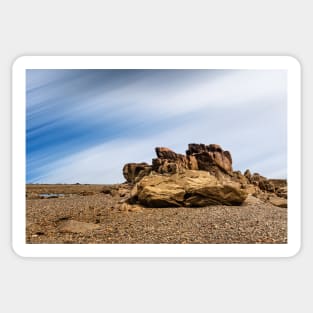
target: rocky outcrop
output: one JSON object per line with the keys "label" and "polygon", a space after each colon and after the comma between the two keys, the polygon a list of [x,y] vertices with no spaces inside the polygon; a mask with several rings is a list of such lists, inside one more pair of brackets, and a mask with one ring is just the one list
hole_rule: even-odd
{"label": "rocky outcrop", "polygon": [[[176,206],[180,205],[191,206],[198,206],[214,204],[219,204],[234,205],[242,203],[242,199],[248,194],[268,202],[275,203],[279,206],[283,207],[287,206],[287,187],[286,180],[269,179],[257,173],[251,174],[250,170],[246,170],[243,175],[240,171],[233,171],[232,164],[232,157],[229,151],[224,151],[218,144],[211,144],[209,145],[192,143],[188,145],[188,149],[185,155],[176,153],[171,149],[164,147],[157,147],[155,150],[157,157],[152,160],[152,165],[145,163],[130,163],[125,165],[123,169],[124,176],[128,183],[134,185],[132,193],[131,201],[137,201],[147,206]],[[191,192],[186,182],[198,185],[197,189]]]}
{"label": "rocky outcrop", "polygon": [[187,170],[183,173],[178,173],[167,176],[159,174],[150,175],[145,177],[138,182],[132,191],[131,203],[138,202],[148,207],[157,207],[180,206],[195,207],[222,204],[220,205],[239,205],[247,198],[247,193],[242,189],[238,183],[228,181],[222,182],[206,171]]}
{"label": "rocky outcrop", "polygon": [[176,153],[170,149],[165,147],[158,147],[155,149],[157,157],[152,160],[152,167],[146,163],[129,163],[124,166],[123,170],[123,174],[127,182],[133,183],[140,180],[143,177],[147,175],[152,171],[162,174],[169,174],[182,173],[186,170],[202,170],[207,171],[218,178],[224,175],[222,174],[231,175],[232,171],[232,158],[229,151],[224,151],[219,145],[215,144],[206,145],[202,144],[194,144],[189,144],[186,155]]}

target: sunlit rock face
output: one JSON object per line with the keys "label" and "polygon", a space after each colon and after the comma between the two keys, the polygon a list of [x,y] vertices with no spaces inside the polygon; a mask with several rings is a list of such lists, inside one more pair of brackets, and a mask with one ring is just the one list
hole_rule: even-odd
{"label": "sunlit rock face", "polygon": [[129,163],[124,166],[123,170],[123,174],[128,183],[133,185],[132,195],[130,199],[132,203],[138,202],[147,206],[203,206],[216,204],[231,205],[241,205],[249,194],[265,201],[271,199],[270,203],[274,203],[282,207],[287,207],[287,184],[286,180],[271,180],[264,177],[257,173],[251,174],[250,170],[246,170],[244,174],[239,171],[233,171],[232,164],[232,157],[230,151],[224,151],[220,145],[214,144],[205,145],[205,144],[190,143],[185,155],[179,154],[166,147],[156,147],[155,150],[157,158],[152,159],[152,165],[145,163]]}
{"label": "sunlit rock face", "polygon": [[148,207],[165,207],[174,206],[199,207],[211,205],[241,205],[248,195],[245,190],[238,183],[230,181],[221,182],[216,177],[205,171],[199,171],[187,170],[184,172],[165,176],[160,174],[153,174],[145,177],[136,184],[132,192],[132,201],[140,203]]}

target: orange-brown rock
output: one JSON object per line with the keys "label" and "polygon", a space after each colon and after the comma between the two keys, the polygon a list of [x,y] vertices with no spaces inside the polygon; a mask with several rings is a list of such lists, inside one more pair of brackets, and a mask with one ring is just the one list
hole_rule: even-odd
{"label": "orange-brown rock", "polygon": [[275,190],[275,194],[279,197],[281,197],[287,199],[287,180],[285,179],[269,179],[269,181],[273,186],[274,184]]}
{"label": "orange-brown rock", "polygon": [[272,204],[279,207],[286,208],[287,208],[288,202],[286,198],[275,196],[271,196],[268,201]]}
{"label": "orange-brown rock", "polygon": [[[155,150],[157,157],[152,160],[152,165],[145,163],[130,163],[125,165],[123,171],[124,176],[129,183],[134,184],[140,182],[147,176],[161,175],[157,178],[165,181],[174,174],[179,174],[179,177],[184,177],[188,171],[204,171],[214,177],[223,186],[236,186],[246,194],[253,195],[264,201],[271,199],[273,204],[281,206],[286,205],[287,193],[287,187],[286,180],[277,180],[269,179],[257,173],[251,174],[250,170],[246,170],[243,175],[240,171],[233,171],[232,166],[232,157],[229,151],[224,151],[220,145],[214,144],[207,145],[190,143],[185,155],[176,153],[171,149],[164,147],[157,147]],[[152,200],[150,204],[146,203],[145,204],[153,207],[152,202],[156,201],[158,205],[163,206],[162,201],[168,205],[176,205],[199,206],[201,202],[196,195],[189,198],[189,193],[185,193],[183,201],[181,198],[181,193],[180,188],[174,191],[175,184],[170,184],[166,187],[172,188],[173,194],[170,200]],[[145,202],[144,196],[148,195],[147,190],[151,191],[151,195],[155,192],[162,190],[156,186],[153,192],[147,187],[144,192],[140,194],[141,203]],[[203,204],[213,202],[212,198],[203,200]],[[157,195],[153,195],[153,197],[149,194],[153,199],[157,199]],[[222,204],[224,200],[219,199],[218,202]],[[223,187],[222,192],[229,190]],[[135,199],[132,195],[130,199]],[[186,197],[189,199],[187,202]]]}
{"label": "orange-brown rock", "polygon": [[250,180],[252,175],[251,174],[250,170],[248,169],[244,172],[244,176],[249,180]]}
{"label": "orange-brown rock", "polygon": [[156,147],[155,150],[158,158],[165,159],[176,160],[178,155],[175,152],[168,148],[164,147]]}
{"label": "orange-brown rock", "polygon": [[219,145],[215,144],[206,145],[202,144],[188,144],[188,149],[186,152],[187,155],[193,155],[197,159],[198,165],[199,170],[203,170],[211,172],[212,174],[216,174],[217,168],[227,173],[232,173],[232,159],[231,155],[229,151],[224,151]]}
{"label": "orange-brown rock", "polygon": [[152,169],[151,165],[148,164],[143,162],[144,163],[127,163],[123,168],[123,174],[128,183],[134,183],[150,173]]}
{"label": "orange-brown rock", "polygon": [[152,170],[158,173],[163,174],[168,174],[181,173],[188,169],[197,170],[198,166],[196,158],[193,156],[187,156],[180,154],[175,153],[175,152],[168,148],[162,147],[158,147],[155,149],[158,157],[152,160]]}
{"label": "orange-brown rock", "polygon": [[265,177],[260,175],[261,174],[255,173],[251,176],[250,181],[251,183],[259,187],[261,190],[271,192],[275,192],[275,187],[272,182]]}

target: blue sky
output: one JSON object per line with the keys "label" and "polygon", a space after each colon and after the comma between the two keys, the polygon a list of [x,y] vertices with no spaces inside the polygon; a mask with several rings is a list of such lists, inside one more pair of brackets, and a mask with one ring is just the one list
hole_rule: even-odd
{"label": "blue sky", "polygon": [[232,153],[234,169],[243,171],[248,168],[265,176],[275,178],[287,178],[287,72],[282,70],[38,70],[27,70],[26,78],[27,90],[26,100],[27,179],[27,183],[114,183],[123,182],[122,167],[126,162],[150,162],[155,156],[154,147],[159,146],[166,146],[179,153],[185,153],[188,143],[216,143]]}

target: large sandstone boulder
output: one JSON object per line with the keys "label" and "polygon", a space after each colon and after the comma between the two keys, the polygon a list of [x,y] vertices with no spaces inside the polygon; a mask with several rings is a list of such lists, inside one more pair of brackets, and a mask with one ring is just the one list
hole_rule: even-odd
{"label": "large sandstone boulder", "polygon": [[244,190],[240,188],[240,184],[230,181],[226,181],[222,182],[218,180],[212,175],[205,171],[186,170],[184,173],[178,173],[168,176],[157,174],[144,177],[136,184],[131,193],[131,202],[138,202],[149,207],[159,207],[182,206],[196,207],[221,204],[222,205],[240,205],[246,199],[247,194]]}

